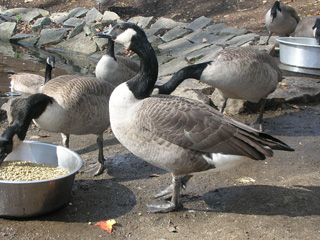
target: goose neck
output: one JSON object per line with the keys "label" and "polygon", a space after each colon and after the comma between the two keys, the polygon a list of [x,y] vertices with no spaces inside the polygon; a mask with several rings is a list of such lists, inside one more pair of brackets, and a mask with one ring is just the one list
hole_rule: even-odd
{"label": "goose neck", "polygon": [[129,88],[133,93],[137,99],[142,99],[150,96],[153,90],[156,81],[158,76],[158,63],[157,58],[155,52],[150,43],[146,40],[147,41],[141,41],[136,44],[132,45],[137,46],[130,49],[135,52],[140,58],[140,71],[135,77],[128,81]]}

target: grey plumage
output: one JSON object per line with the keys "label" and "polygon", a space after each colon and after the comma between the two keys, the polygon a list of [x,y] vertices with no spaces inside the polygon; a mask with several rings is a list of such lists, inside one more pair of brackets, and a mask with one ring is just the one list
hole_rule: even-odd
{"label": "grey plumage", "polygon": [[41,90],[44,84],[50,80],[52,76],[51,73],[53,68],[55,68],[55,57],[51,54],[46,60],[46,66],[45,75],[44,77],[36,74],[26,73],[13,73],[10,77],[10,87],[12,92],[16,91],[16,92],[28,94],[33,94],[41,92]]}
{"label": "grey plumage", "polygon": [[311,16],[303,18],[299,21],[299,22],[295,30],[294,35],[296,37],[304,37],[313,38],[314,36],[314,31],[312,27],[313,27],[315,23],[318,16]]}
{"label": "grey plumage", "polygon": [[214,94],[218,94],[222,105],[218,106],[221,112],[223,112],[229,98],[247,100],[253,102],[258,102],[262,99],[262,107],[257,122],[262,129],[262,122],[265,100],[269,94],[273,92],[277,88],[278,84],[282,79],[282,73],[274,59],[267,52],[247,48],[233,47],[222,50],[212,57],[212,61],[188,66],[178,71],[168,82],[161,86],[157,85],[159,89],[159,93],[166,94],[170,94],[184,79],[191,78],[197,79],[212,86],[216,89]]}
{"label": "grey plumage", "polygon": [[158,68],[158,63],[153,49],[142,29],[132,23],[121,23],[113,27],[109,34],[117,41],[137,53],[141,60],[141,70],[135,77],[115,88],[110,98],[109,106],[111,127],[116,138],[132,153],[150,163],[171,172],[173,179],[173,187],[160,196],[168,194],[172,195],[171,202],[159,203],[149,205],[149,211],[164,212],[176,210],[179,206],[180,187],[190,178],[187,174],[210,170],[220,171],[233,167],[240,163],[245,159],[252,159],[259,160],[273,155],[273,150],[280,150],[293,151],[290,147],[279,140],[245,125],[225,116],[209,106],[190,99],[173,96],[166,96],[160,95],[150,96],[157,78]]}
{"label": "grey plumage", "polygon": [[273,33],[274,33],[280,36],[288,36],[294,32],[297,25],[300,20],[300,18],[294,8],[280,3],[279,1],[275,1],[274,5],[266,12],[265,17],[265,24],[269,34],[266,44],[268,44],[270,38]]}
{"label": "grey plumage", "polygon": [[114,51],[114,41],[111,39],[109,39],[107,48],[105,52],[98,62],[96,66],[95,71],[96,78],[100,80],[105,81],[115,86],[116,86],[132,78],[138,73],[140,66],[137,62],[127,57],[115,56]]}
{"label": "grey plumage", "polygon": [[3,138],[9,141],[13,141],[15,134],[18,134],[20,142],[25,139],[20,136],[24,136],[32,119],[39,128],[49,132],[62,133],[64,146],[69,147],[69,138],[70,134],[82,135],[89,134],[94,134],[98,136],[97,140],[99,148],[99,153],[98,160],[91,173],[97,175],[103,171],[103,133],[109,126],[109,112],[108,110],[109,98],[114,87],[110,84],[92,77],[83,77],[71,75],[65,75],[54,78],[43,86],[42,93],[35,94],[23,99],[19,105],[13,106],[16,109],[11,109],[15,114],[8,129],[9,129]]}

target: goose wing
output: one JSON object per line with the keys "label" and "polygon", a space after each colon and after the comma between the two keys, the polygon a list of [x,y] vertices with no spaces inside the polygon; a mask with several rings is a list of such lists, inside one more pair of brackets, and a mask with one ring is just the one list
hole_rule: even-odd
{"label": "goose wing", "polygon": [[181,147],[198,151],[209,153],[220,153],[225,154],[246,156],[255,159],[265,159],[265,156],[273,156],[272,148],[276,149],[279,144],[284,144],[268,135],[260,133],[254,129],[233,120],[225,116],[209,106],[189,99],[171,96],[164,96],[160,95],[151,97],[145,102],[138,112],[138,116],[142,125],[140,127],[147,131],[151,131],[154,137],[166,140]]}
{"label": "goose wing", "polygon": [[282,5],[281,3],[281,9],[285,12],[287,12],[289,16],[293,17],[298,24],[300,20],[300,18],[297,13],[295,9],[292,7],[286,5]]}

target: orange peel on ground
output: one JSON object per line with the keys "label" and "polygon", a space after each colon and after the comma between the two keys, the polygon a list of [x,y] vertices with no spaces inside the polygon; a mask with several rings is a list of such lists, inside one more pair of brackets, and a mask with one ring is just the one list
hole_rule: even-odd
{"label": "orange peel on ground", "polygon": [[111,233],[113,229],[113,225],[117,223],[116,222],[114,219],[109,219],[111,220],[107,220],[96,223],[94,226],[100,226],[100,228],[102,228],[104,230],[109,232],[110,233]]}

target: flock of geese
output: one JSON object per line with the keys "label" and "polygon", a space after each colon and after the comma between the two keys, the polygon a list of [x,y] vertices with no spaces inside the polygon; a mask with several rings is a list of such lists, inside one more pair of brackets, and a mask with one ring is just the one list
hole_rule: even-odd
{"label": "flock of geese", "polygon": [[[254,102],[262,101],[262,109],[257,121],[261,128],[265,98],[275,90],[282,77],[281,72],[274,60],[267,53],[239,47],[226,48],[213,57],[211,62],[191,65],[180,70],[165,84],[157,86],[158,70],[158,63],[156,55],[143,30],[135,24],[124,22],[115,25],[105,32],[97,34],[98,37],[108,38],[108,48],[96,67],[96,78],[66,75],[51,79],[52,59],[48,61],[45,80],[37,87],[37,91],[18,104],[14,104],[14,98],[7,103],[7,110],[15,113],[11,122],[0,138],[0,162],[25,139],[29,124],[33,121],[40,128],[49,132],[62,133],[63,145],[69,147],[69,134],[96,134],[99,154],[96,164],[87,170],[94,175],[102,173],[104,167],[103,144],[103,132],[110,126],[115,136],[123,146],[140,158],[171,173],[173,183],[155,196],[164,200],[148,205],[148,212],[168,212],[180,208],[180,190],[194,174],[206,171],[220,171],[235,167],[247,159],[260,160],[273,156],[273,150],[294,151],[287,144],[261,131],[234,120],[222,113],[228,98],[239,98]],[[185,78],[193,78],[214,86],[223,100],[223,104],[219,107],[220,112],[210,106],[191,99],[169,95]],[[293,9],[276,2],[265,18],[271,23],[266,25],[270,34],[279,33],[276,26],[284,27],[282,22]],[[114,46],[115,42],[136,53],[140,59],[140,64],[114,55]],[[16,73],[12,77],[12,89],[16,91],[18,79]],[[152,95],[154,88],[158,88],[160,94]],[[319,27],[319,20],[314,26],[316,32]],[[281,30],[283,34],[291,34],[287,31]]]}

